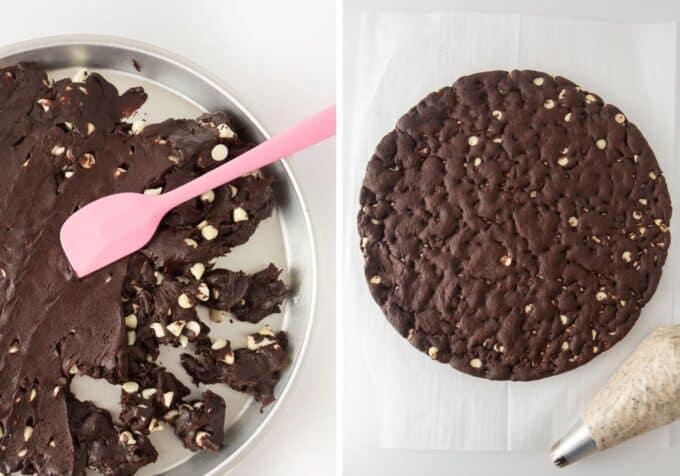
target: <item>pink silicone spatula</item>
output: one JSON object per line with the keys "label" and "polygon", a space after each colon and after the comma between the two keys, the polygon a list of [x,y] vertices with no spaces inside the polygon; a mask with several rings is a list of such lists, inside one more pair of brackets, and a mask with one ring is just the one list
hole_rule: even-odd
{"label": "pink silicone spatula", "polygon": [[335,106],[331,106],[232,160],[169,192],[156,196],[137,193],[118,193],[101,198],[84,207],[69,217],[60,230],[60,241],[68,259],[78,276],[83,277],[138,250],[152,238],[163,216],[169,211],[182,203],[293,153],[302,150],[334,135],[336,129]]}

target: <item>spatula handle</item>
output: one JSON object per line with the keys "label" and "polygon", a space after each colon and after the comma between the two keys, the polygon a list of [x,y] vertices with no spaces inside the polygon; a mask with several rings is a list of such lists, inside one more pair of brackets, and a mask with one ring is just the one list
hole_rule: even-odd
{"label": "spatula handle", "polygon": [[336,130],[336,107],[333,105],[304,120],[296,125],[264,142],[236,158],[208,172],[186,184],[160,196],[161,201],[168,210],[197,196],[265,166],[295,152],[302,150],[334,135]]}

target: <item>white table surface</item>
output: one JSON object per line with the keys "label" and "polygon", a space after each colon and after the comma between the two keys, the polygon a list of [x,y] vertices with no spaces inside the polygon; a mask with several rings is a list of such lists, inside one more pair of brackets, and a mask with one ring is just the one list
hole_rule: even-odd
{"label": "white table surface", "polygon": [[[51,1],[21,0],[4,6],[0,40],[0,46],[42,36],[82,33],[117,35],[154,44],[188,58],[218,75],[270,133],[276,133],[292,123],[335,101],[335,9],[333,0],[229,1],[192,0],[188,2],[136,1],[121,0],[60,3]],[[334,284],[335,220],[335,143],[328,141],[310,152],[298,154],[291,163],[307,204],[316,241],[320,276],[316,321],[307,355],[291,391],[267,430],[254,448],[230,475],[237,476],[256,476],[274,474],[280,476],[333,475],[335,464],[335,303]]]}
{"label": "white table surface", "polygon": [[[458,451],[453,452],[388,450],[354,445],[352,441],[344,441],[345,449],[343,457],[344,475],[353,476],[388,474],[394,476],[426,475],[431,476],[521,475],[526,476],[561,475],[598,476],[677,475],[680,467],[680,453],[677,448],[652,450],[636,448],[634,442],[598,455],[571,467],[561,470],[553,468],[546,453],[530,452],[521,453]],[[408,0],[345,0],[343,36],[343,91],[360,86],[353,83],[354,72],[353,53],[356,49],[358,9],[410,12],[432,12],[449,10],[558,16],[599,20],[629,22],[680,21],[680,3],[671,1],[581,0],[562,1],[548,0],[422,0],[415,2]],[[351,418],[351,408],[343,407],[345,426]],[[344,330],[344,343],[351,342],[351,330]],[[343,351],[349,351],[346,344]]]}

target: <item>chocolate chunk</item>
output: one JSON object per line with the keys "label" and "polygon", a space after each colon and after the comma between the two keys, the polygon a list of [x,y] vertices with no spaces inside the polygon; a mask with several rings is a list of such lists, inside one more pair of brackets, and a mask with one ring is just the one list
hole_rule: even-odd
{"label": "chocolate chunk", "polygon": [[248,348],[240,348],[232,352],[230,346],[216,350],[212,348],[209,341],[204,340],[196,344],[200,360],[188,354],[181,354],[181,361],[183,366],[196,383],[210,384],[219,383],[225,383],[235,390],[252,395],[256,401],[261,402],[263,408],[274,401],[274,388],[280,377],[280,373],[289,361],[287,350],[287,335],[283,332],[274,333],[266,327],[259,333],[249,336],[248,343]]}
{"label": "chocolate chunk", "polygon": [[210,391],[206,391],[203,395],[203,399],[183,404],[179,408],[179,414],[173,422],[175,432],[185,447],[193,451],[208,449],[214,451],[218,451],[223,447],[224,433],[225,404],[222,398]]}
{"label": "chocolate chunk", "polygon": [[[67,397],[69,410],[69,428],[73,439],[73,443],[76,453],[76,464],[71,474],[78,475],[85,475],[88,467],[94,468],[106,475],[124,476],[133,474],[144,465],[156,461],[158,454],[146,436],[126,429],[113,424],[109,413],[96,407],[92,402],[81,402],[70,395]],[[64,443],[51,440],[57,447]],[[49,474],[39,470],[38,474]]]}
{"label": "chocolate chunk", "polygon": [[535,71],[492,71],[459,78],[454,84],[429,95],[399,119],[395,129],[382,138],[368,164],[360,196],[358,224],[370,292],[396,330],[433,359],[470,374],[491,379],[532,380],[578,368],[614,345],[628,333],[657,287],[670,242],[671,203],[666,183],[653,152],[640,131],[620,110],[564,78]]}
{"label": "chocolate chunk", "polygon": [[280,312],[280,305],[287,294],[287,289],[285,285],[279,278],[281,271],[271,264],[263,270],[256,273],[250,277],[248,288],[242,300],[229,309],[239,320],[256,323],[268,315],[273,313]]}
{"label": "chocolate chunk", "polygon": [[225,269],[216,269],[206,274],[205,281],[213,291],[209,303],[210,308],[228,311],[244,300],[249,287],[250,281],[244,272],[236,272]]}

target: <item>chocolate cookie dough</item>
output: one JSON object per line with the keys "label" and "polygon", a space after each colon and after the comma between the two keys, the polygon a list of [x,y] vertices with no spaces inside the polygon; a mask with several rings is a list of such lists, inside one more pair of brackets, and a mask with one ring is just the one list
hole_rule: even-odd
{"label": "chocolate cookie dough", "polygon": [[[214,268],[215,259],[248,240],[260,222],[271,215],[273,206],[272,179],[263,176],[247,175],[180,206],[165,217],[155,237],[144,249],[83,279],[76,279],[59,244],[58,231],[68,216],[80,207],[106,194],[130,191],[157,194],[177,187],[254,146],[245,133],[224,111],[204,115],[195,120],[169,119],[159,124],[122,122],[143,104],[147,97],[140,87],[121,94],[101,76],[82,71],[72,78],[52,82],[40,68],[28,63],[0,69],[0,221],[4,230],[0,242],[0,474],[20,471],[25,474],[84,475],[88,466],[108,475],[129,475],[158,457],[147,435],[164,427],[173,429],[187,448],[218,450],[223,446],[225,405],[221,397],[209,391],[199,400],[188,402],[189,389],[157,362],[160,345],[169,344],[211,356],[209,371],[234,388],[258,396],[265,405],[273,400],[273,388],[287,359],[284,334],[276,338],[279,355],[265,363],[260,362],[264,349],[232,349],[225,339],[210,336],[210,328],[197,316],[196,305],[215,307],[211,316],[219,322],[229,310],[235,318],[255,322],[278,310],[287,292],[274,264],[254,275]],[[114,423],[109,413],[90,402],[80,402],[70,391],[70,381],[76,373],[104,379],[121,387],[121,423]],[[206,376],[197,368],[192,378],[202,382]],[[218,353],[229,348],[230,358]]]}
{"label": "chocolate cookie dough", "polygon": [[393,130],[382,139],[368,165],[361,193],[358,225],[370,292],[397,331],[428,356],[470,374],[491,379],[531,380],[554,375],[580,366],[613,346],[626,335],[657,288],[670,240],[671,204],[665,180],[652,151],[639,129],[618,109],[566,79],[535,71],[490,71],[460,78],[453,85],[432,93],[404,115]]}

